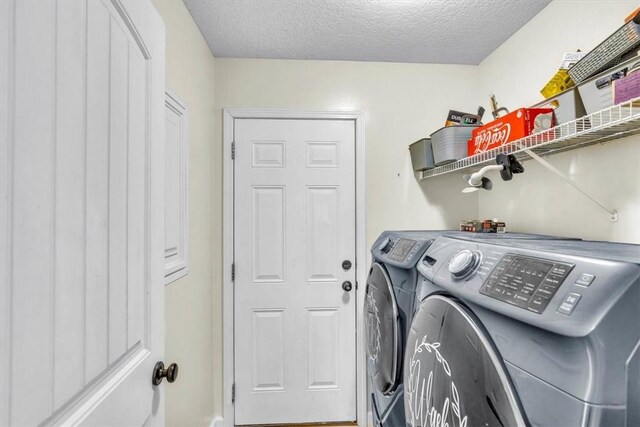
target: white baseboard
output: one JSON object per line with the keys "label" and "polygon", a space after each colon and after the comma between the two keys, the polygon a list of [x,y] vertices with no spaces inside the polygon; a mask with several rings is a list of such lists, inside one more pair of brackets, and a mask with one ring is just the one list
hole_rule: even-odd
{"label": "white baseboard", "polygon": [[210,427],[223,427],[223,418],[218,416],[219,417],[214,417],[211,422]]}

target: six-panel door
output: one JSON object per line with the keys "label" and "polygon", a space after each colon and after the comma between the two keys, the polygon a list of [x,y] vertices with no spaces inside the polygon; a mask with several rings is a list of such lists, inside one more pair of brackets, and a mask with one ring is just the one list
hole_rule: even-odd
{"label": "six-panel door", "polygon": [[[235,377],[236,383],[235,424],[287,423],[351,421],[356,419],[356,327],[355,268],[343,269],[342,264],[346,259],[355,265],[355,126],[353,120],[291,120],[235,119],[235,126],[235,285]],[[351,281],[353,289],[349,292],[342,289],[343,281]]]}

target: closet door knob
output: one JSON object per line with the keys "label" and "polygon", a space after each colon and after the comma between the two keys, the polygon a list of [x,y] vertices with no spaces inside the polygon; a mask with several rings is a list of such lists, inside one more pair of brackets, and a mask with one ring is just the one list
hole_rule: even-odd
{"label": "closet door knob", "polygon": [[154,386],[158,386],[162,381],[165,377],[167,380],[167,382],[171,383],[175,382],[178,376],[178,365],[175,363],[170,364],[166,369],[162,361],[156,363],[154,369],[152,378],[152,382]]}

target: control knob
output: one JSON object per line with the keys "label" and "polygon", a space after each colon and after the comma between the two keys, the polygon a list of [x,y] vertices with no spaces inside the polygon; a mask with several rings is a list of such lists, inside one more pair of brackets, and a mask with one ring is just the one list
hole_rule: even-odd
{"label": "control knob", "polygon": [[392,240],[389,238],[387,238],[379,245],[378,250],[383,253],[388,253],[392,246]]}
{"label": "control knob", "polygon": [[464,250],[453,256],[449,264],[449,270],[452,275],[456,278],[463,278],[467,276],[474,271],[480,262],[480,255],[477,253],[470,250]]}

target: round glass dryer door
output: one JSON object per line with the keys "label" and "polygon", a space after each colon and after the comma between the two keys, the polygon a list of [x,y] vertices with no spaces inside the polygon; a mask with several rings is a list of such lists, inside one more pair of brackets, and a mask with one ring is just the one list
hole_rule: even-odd
{"label": "round glass dryer door", "polygon": [[441,426],[460,427],[485,426],[489,427],[526,426],[525,420],[507,373],[489,337],[475,316],[466,308],[454,300],[440,295],[425,298],[414,317],[404,356],[404,383],[405,391],[404,402],[407,425],[413,427]]}
{"label": "round glass dryer door", "polygon": [[370,375],[377,390],[385,394],[391,394],[395,389],[400,375],[399,368],[399,316],[392,284],[383,266],[374,262],[367,280],[365,310],[365,318],[368,366]]}

